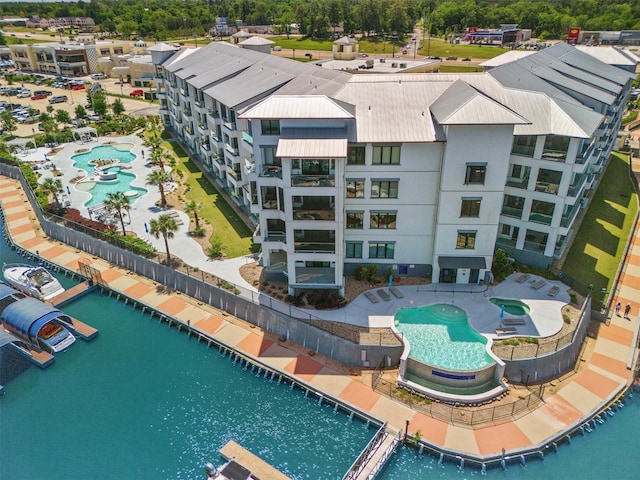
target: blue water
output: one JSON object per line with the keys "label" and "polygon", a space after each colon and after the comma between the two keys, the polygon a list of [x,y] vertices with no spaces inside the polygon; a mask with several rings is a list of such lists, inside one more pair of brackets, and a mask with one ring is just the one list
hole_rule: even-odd
{"label": "blue water", "polygon": [[494,360],[486,352],[487,339],[476,332],[469,326],[465,312],[461,309],[447,304],[440,304],[417,308],[408,308],[399,310],[396,315],[395,327],[408,339],[410,346],[409,356],[428,364],[454,370],[475,370],[493,364]]}
{"label": "blue water", "polygon": [[[80,168],[84,170],[89,174],[93,173],[95,165],[88,162],[103,159],[116,159],[123,163],[129,163],[137,158],[135,154],[131,153],[130,149],[132,145],[128,144],[112,146],[111,145],[94,147],[88,152],[74,155],[70,158],[74,161],[74,167]],[[147,193],[147,189],[136,187],[132,187],[131,182],[137,177],[133,174],[119,171],[117,181],[106,183],[94,182],[92,187],[88,189],[84,188],[82,184],[77,185],[76,188],[87,191],[92,195],[91,199],[84,204],[85,208],[101,204],[107,199],[109,193],[132,191],[137,191],[139,196]]]}
{"label": "blue water", "polygon": [[[63,309],[100,329],[100,336],[90,344],[79,340],[46,371],[33,367],[6,385],[4,397],[0,397],[0,477],[14,480],[103,478],[152,479],[204,478],[201,467],[205,461],[221,462],[216,450],[232,438],[295,478],[339,479],[373,433],[357,421],[349,422],[344,415],[303,396],[302,392],[256,377],[197,341],[108,297],[93,294]],[[486,477],[468,465],[461,471],[455,463],[439,464],[434,456],[401,447],[380,476],[380,480],[489,478],[515,480],[633,480],[638,479],[636,438],[640,422],[640,392],[624,400],[625,406],[590,434],[574,437],[570,445],[561,445],[557,453],[548,450],[543,461],[528,459],[525,469],[511,461],[505,473],[499,468],[489,469]],[[24,262],[0,239],[0,262]],[[67,277],[59,277],[67,288],[72,283]]]}
{"label": "blue water", "polygon": [[530,312],[529,306],[525,303],[519,300],[511,299],[505,299],[494,297],[490,299],[491,302],[499,307],[503,307],[506,312],[512,315],[521,316],[526,315]]}

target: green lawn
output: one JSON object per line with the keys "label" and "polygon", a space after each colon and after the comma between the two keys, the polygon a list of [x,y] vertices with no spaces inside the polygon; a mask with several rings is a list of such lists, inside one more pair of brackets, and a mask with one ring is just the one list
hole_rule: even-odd
{"label": "green lawn", "polygon": [[473,72],[481,72],[484,70],[480,67],[467,66],[451,65],[443,65],[438,69],[442,73],[450,73]]}
{"label": "green lawn", "polygon": [[223,244],[222,252],[229,258],[233,258],[252,253],[254,246],[252,240],[252,232],[213,185],[209,181],[181,147],[174,142],[166,142],[162,145],[179,159],[176,169],[183,172],[183,179],[190,188],[186,196],[188,200],[194,200],[203,204],[200,215],[202,219],[207,221],[212,225],[214,230],[212,239],[217,237]]}
{"label": "green lawn", "polygon": [[269,37],[269,40],[274,41],[276,45],[286,49],[316,50],[323,51],[331,51],[333,42],[332,40],[325,39],[321,40],[317,39],[312,39],[300,37],[292,37],[288,39],[286,36],[275,36],[273,37]]}
{"label": "green lawn", "polygon": [[607,292],[611,291],[615,275],[624,253],[627,241],[631,231],[638,207],[638,199],[629,176],[629,159],[627,155],[614,153],[587,212],[566,259],[562,270],[568,276],[579,281],[575,288],[585,294],[589,284],[593,285],[593,295],[596,300],[602,300],[601,288],[605,288]]}

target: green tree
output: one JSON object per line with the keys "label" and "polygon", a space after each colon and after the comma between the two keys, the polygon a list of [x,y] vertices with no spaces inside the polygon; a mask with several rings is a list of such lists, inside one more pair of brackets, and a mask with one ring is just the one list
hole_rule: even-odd
{"label": "green tree", "polygon": [[184,210],[188,214],[193,214],[195,225],[195,229],[198,230],[200,229],[198,213],[201,211],[203,206],[202,203],[192,200],[187,203]]}
{"label": "green tree", "polygon": [[84,119],[87,117],[87,113],[85,108],[81,105],[77,105],[74,111],[75,111],[75,115],[77,118]]}
{"label": "green tree", "polygon": [[12,134],[17,128],[17,122],[9,111],[5,111],[0,114],[0,124],[2,125],[2,129],[10,134]]}
{"label": "green tree", "polygon": [[150,173],[147,177],[146,182],[147,185],[154,185],[158,187],[161,198],[161,206],[164,207],[167,205],[164,188],[164,184],[170,180],[169,174],[163,170],[155,170]]}
{"label": "green tree", "polygon": [[55,179],[50,177],[45,179],[40,188],[48,195],[53,195],[56,205],[61,209],[61,205],[58,197],[63,191],[63,187],[62,183],[60,179]]}
{"label": "green tree", "polygon": [[123,236],[126,236],[126,231],[124,221],[124,212],[127,212],[130,216],[130,198],[126,196],[123,192],[111,192],[113,193],[108,193],[107,198],[104,202],[104,205],[107,210],[111,212],[115,212],[118,217],[119,218],[123,234]]}
{"label": "green tree", "polygon": [[55,117],[58,122],[61,123],[71,124],[72,120],[70,115],[67,111],[62,109],[58,109],[55,113]]}
{"label": "green tree", "polygon": [[152,219],[150,222],[150,228],[149,232],[157,239],[161,236],[163,237],[166,249],[167,259],[167,264],[171,264],[171,258],[169,248],[168,240],[173,238],[176,231],[178,231],[178,225],[175,219],[169,215],[163,214],[158,217],[158,219]]}
{"label": "green tree", "polygon": [[116,116],[118,116],[125,112],[125,108],[123,102],[118,98],[112,103],[111,108],[113,112]]}
{"label": "green tree", "polygon": [[104,116],[107,111],[107,107],[106,94],[101,90],[97,90],[93,96],[92,106],[95,113],[99,115]]}

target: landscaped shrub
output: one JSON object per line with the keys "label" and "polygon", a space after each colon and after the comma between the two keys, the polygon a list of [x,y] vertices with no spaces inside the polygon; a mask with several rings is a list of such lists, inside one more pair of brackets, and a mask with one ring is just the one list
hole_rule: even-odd
{"label": "landscaped shrub", "polygon": [[[66,220],[103,233],[108,231],[109,227],[103,223],[85,218],[81,214],[77,209],[69,208],[65,208],[59,209],[55,203],[47,205],[46,211],[61,216]],[[56,211],[61,212],[61,214],[56,212]]]}
{"label": "landscaped shrub", "polygon": [[393,274],[393,270],[391,266],[390,266],[386,269],[384,279],[385,277],[385,282],[388,283]]}
{"label": "landscaped shrub", "polygon": [[491,268],[494,277],[497,282],[501,282],[514,271],[514,268],[507,252],[501,249],[497,249],[494,255],[493,263]]}
{"label": "landscaped shrub", "polygon": [[362,264],[357,264],[354,271],[354,276],[355,280],[361,281],[365,278],[365,274],[366,272]]}
{"label": "landscaped shrub", "polygon": [[367,277],[370,283],[373,284],[377,283],[377,278],[378,268],[376,264],[370,264],[367,268]]}
{"label": "landscaped shrub", "polygon": [[140,238],[132,236],[122,236],[120,232],[112,230],[107,230],[105,233],[105,237],[106,241],[137,254],[147,257],[153,257],[156,253],[156,249]]}
{"label": "landscaped shrub", "polygon": [[211,240],[211,246],[208,247],[206,253],[209,258],[217,259],[221,257],[223,253],[222,250],[222,242],[219,238],[215,237]]}

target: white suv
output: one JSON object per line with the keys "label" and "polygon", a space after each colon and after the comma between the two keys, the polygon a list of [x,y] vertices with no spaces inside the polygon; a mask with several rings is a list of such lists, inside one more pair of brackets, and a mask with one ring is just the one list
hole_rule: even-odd
{"label": "white suv", "polygon": [[107,79],[109,77],[105,74],[101,73],[91,74],[91,78],[95,80]]}

